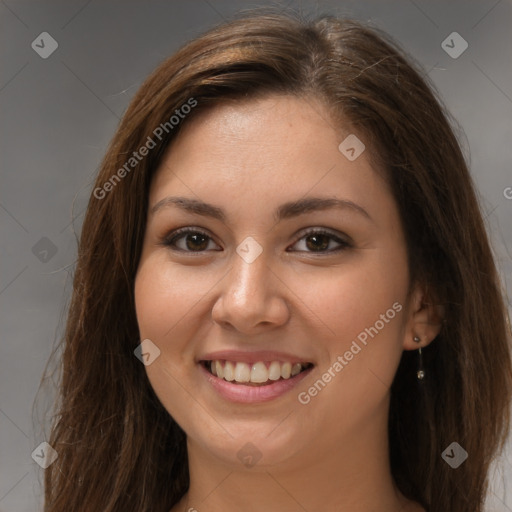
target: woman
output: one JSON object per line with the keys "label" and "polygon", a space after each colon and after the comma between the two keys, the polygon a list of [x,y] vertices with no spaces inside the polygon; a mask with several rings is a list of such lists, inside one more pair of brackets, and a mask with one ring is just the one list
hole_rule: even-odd
{"label": "woman", "polygon": [[60,456],[46,471],[46,511],[162,511],[273,510],[482,512],[489,466],[508,432],[511,389],[510,335],[498,278],[468,169],[444,109],[421,75],[386,36],[352,21],[325,17],[309,22],[290,16],[254,13],[226,23],[181,48],[150,76],[133,99],[108,150],[93,190],[83,227],[64,346],[60,403],[49,442]]}

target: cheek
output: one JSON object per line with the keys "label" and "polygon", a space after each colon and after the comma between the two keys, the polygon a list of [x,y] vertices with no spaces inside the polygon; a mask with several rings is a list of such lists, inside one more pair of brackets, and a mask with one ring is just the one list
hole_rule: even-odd
{"label": "cheek", "polygon": [[[356,429],[363,427],[374,412],[380,408],[386,399],[401,356],[404,319],[403,315],[408,283],[406,266],[395,267],[396,261],[379,259],[376,252],[374,261],[370,264],[371,258],[365,259],[364,264],[334,269],[330,278],[303,281],[303,290],[306,306],[316,314],[319,329],[315,331],[315,342],[325,347],[325,356],[320,363],[317,376],[300,389],[302,403],[308,403],[315,416],[327,423],[333,421],[337,424]],[[347,422],[346,411],[351,411],[351,420]]]}
{"label": "cheek", "polygon": [[[168,411],[174,416],[176,403],[181,403],[185,398],[180,399],[180,388],[177,382],[182,382],[190,368],[187,343],[191,323],[188,318],[195,312],[194,305],[198,299],[196,293],[201,284],[190,275],[184,277],[167,262],[153,254],[140,264],[135,283],[135,302],[137,319],[141,340],[148,339],[154,343],[160,352],[158,358],[151,364],[145,367],[148,378],[155,392]],[[169,396],[174,396],[173,400],[169,402]]]}
{"label": "cheek", "polygon": [[398,301],[403,305],[407,291],[407,271],[405,266],[401,263],[397,265],[379,259],[376,251],[374,261],[369,258],[359,264],[354,264],[334,268],[330,271],[322,270],[321,274],[304,274],[298,282],[301,290],[296,294],[301,297],[305,304],[317,317],[334,338],[342,340],[356,336],[360,331],[372,325]]}
{"label": "cheek", "polygon": [[[316,343],[323,343],[327,357],[322,362],[322,371],[327,371],[340,355],[344,358],[343,379],[337,379],[333,387],[342,386],[364,394],[366,389],[374,387],[376,379],[390,384],[396,371],[401,356],[404,324],[404,309],[408,286],[408,273],[404,255],[396,254],[386,259],[382,250],[371,250],[372,254],[366,253],[360,262],[332,269],[332,273],[321,278],[304,280],[302,285],[306,306],[317,315],[319,327]],[[356,396],[352,392],[350,401]],[[386,390],[381,385],[379,389]]]}
{"label": "cheek", "polygon": [[198,312],[200,308],[200,299],[206,295],[211,287],[210,279],[190,266],[188,272],[186,267],[178,268],[169,264],[164,257],[155,254],[149,257],[140,265],[135,282],[135,299],[137,318],[141,335],[168,344],[170,340],[178,338],[173,334],[183,328],[187,322],[187,317]]}
{"label": "cheek", "polygon": [[137,319],[141,339],[150,339],[160,350],[159,356],[149,365],[144,367],[151,386],[165,408],[175,418],[188,418],[187,407],[191,408],[191,394],[187,391],[188,387],[183,385],[191,368],[190,361],[187,357],[187,337],[190,336],[191,322],[187,319],[196,311],[194,307],[198,300],[198,295],[206,285],[193,277],[193,272],[183,274],[183,270],[178,271],[160,256],[154,254],[141,261],[135,281],[135,303]]}

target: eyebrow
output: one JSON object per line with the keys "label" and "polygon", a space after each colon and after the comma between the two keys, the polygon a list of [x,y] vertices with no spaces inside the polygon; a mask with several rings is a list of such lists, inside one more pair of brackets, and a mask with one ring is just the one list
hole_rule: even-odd
{"label": "eyebrow", "polygon": [[[369,220],[374,221],[365,209],[359,205],[349,200],[334,198],[308,197],[285,203],[277,208],[274,213],[274,220],[279,221],[295,217],[304,214],[317,211],[321,211],[334,208],[338,209],[349,210],[360,214]],[[214,218],[225,223],[226,215],[222,209],[213,205],[206,203],[196,199],[184,197],[166,197],[154,205],[151,209],[151,215],[164,208],[174,206],[191,213]]]}

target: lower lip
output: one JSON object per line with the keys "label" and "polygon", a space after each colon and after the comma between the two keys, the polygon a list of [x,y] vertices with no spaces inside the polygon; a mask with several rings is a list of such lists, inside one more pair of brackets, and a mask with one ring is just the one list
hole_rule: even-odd
{"label": "lower lip", "polygon": [[304,378],[309,374],[313,367],[308,368],[295,376],[288,379],[281,379],[266,385],[260,386],[252,386],[241,384],[235,384],[220,378],[212,374],[200,363],[199,366],[208,381],[215,390],[224,398],[232,402],[241,403],[257,403],[269,401],[277,398],[283,395],[292,389]]}

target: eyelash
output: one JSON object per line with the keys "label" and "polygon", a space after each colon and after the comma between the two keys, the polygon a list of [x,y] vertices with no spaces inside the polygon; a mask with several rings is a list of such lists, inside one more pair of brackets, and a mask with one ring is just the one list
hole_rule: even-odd
{"label": "eyelash", "polygon": [[[178,252],[193,254],[200,254],[206,252],[206,250],[194,251],[177,248],[175,244],[178,240],[189,234],[199,234],[209,239],[209,241],[213,240],[212,237],[202,230],[197,228],[181,228],[172,232],[162,239],[161,243],[172,250]],[[303,233],[301,237],[292,245],[296,244],[300,241],[308,237],[316,235],[321,235],[326,236],[338,243],[339,247],[334,249],[330,249],[325,251],[296,251],[299,252],[304,252],[312,254],[330,254],[340,252],[354,246],[351,243],[324,229],[318,228],[316,229],[311,229]]]}

